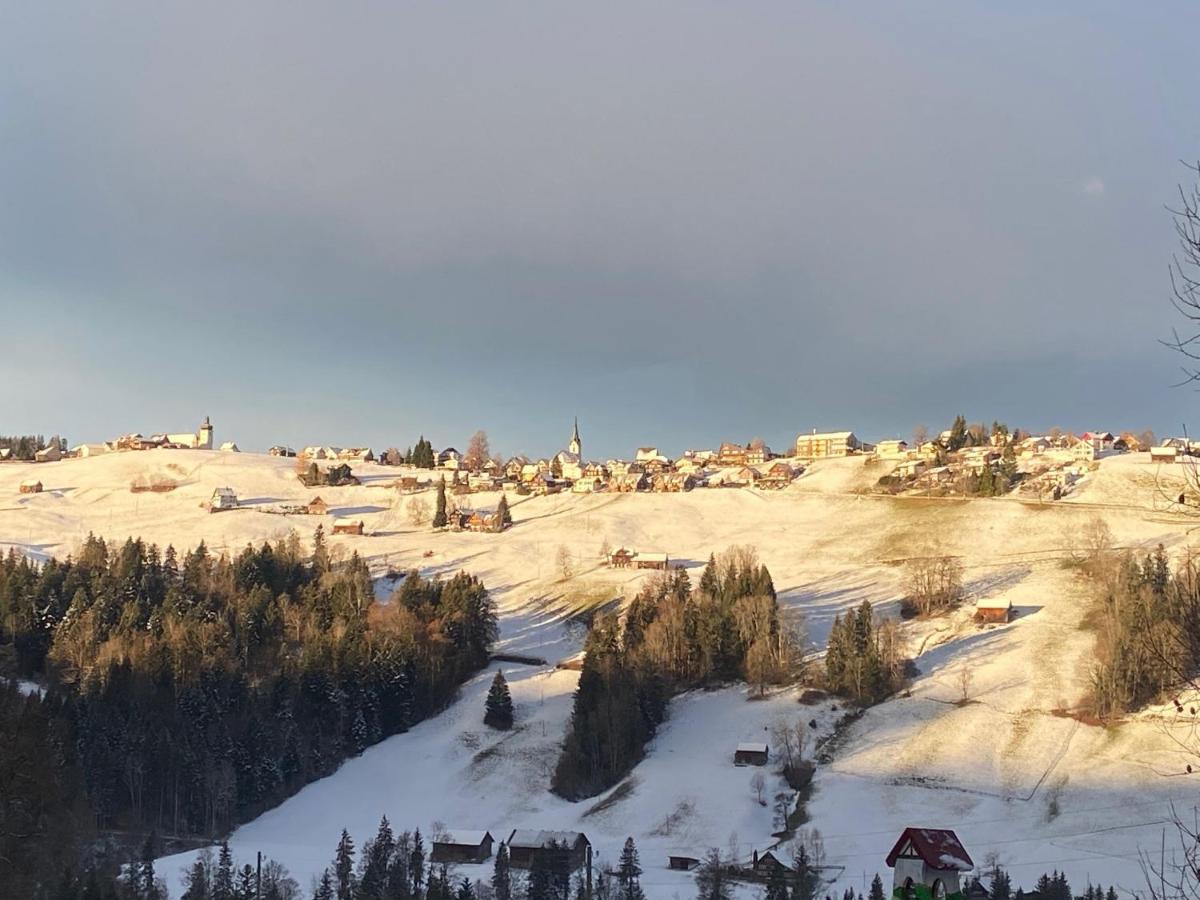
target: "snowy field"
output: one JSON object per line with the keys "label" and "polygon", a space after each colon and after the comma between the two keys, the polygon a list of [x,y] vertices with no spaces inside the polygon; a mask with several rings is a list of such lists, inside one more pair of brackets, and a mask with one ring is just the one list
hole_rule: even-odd
{"label": "snowy field", "polygon": [[[753,544],[772,573],[782,603],[803,613],[813,646],[822,646],[834,615],[868,598],[883,615],[895,615],[904,558],[937,549],[962,556],[971,595],[1008,597],[1019,613],[1011,625],[981,629],[964,612],[937,621],[904,625],[919,673],[909,694],[873,708],[838,738],[832,761],[818,768],[808,825],[823,832],[828,864],[845,868],[838,885],[865,889],[897,834],[906,824],[955,828],[977,863],[993,852],[1027,889],[1043,870],[1064,869],[1079,890],[1089,880],[1141,888],[1138,852],[1157,847],[1170,800],[1191,803],[1196,788],[1177,774],[1184,764],[1162,718],[1150,713],[1112,729],[1090,726],[1064,715],[1085,694],[1092,636],[1079,628],[1088,588],[1061,565],[1089,519],[1101,514],[1121,546],[1181,551],[1197,521],[1171,511],[1164,498],[1178,494],[1177,472],[1163,474],[1142,455],[1109,458],[1059,504],[868,497],[858,493],[887,469],[855,459],[819,462],[785,492],[713,489],[678,495],[565,495],[513,500],[514,529],[502,535],[434,533],[410,525],[406,499],[386,486],[399,473],[381,466],[355,465],[363,486],[308,490],[293,476],[294,461],[253,454],[157,450],[38,465],[0,464],[0,551],[12,545],[38,559],[71,554],[89,532],[120,541],[130,535],[183,549],[203,540],[219,552],[332,524],[333,515],[362,516],[368,535],[331,537],[331,546],[361,553],[380,577],[390,568],[420,567],[426,574],[466,569],[481,576],[501,608],[501,651],[544,656],[547,666],[503,665],[516,701],[518,729],[502,736],[482,726],[483,697],[492,673],[479,673],[447,712],[383,742],[233,834],[234,855],[245,861],[258,850],[284,863],[304,886],[328,863],[343,826],[361,847],[385,812],[397,829],[486,828],[502,838],[514,828],[580,829],[589,835],[603,861],[613,862],[627,834],[638,842],[651,899],[693,896],[692,876],[665,869],[669,851],[697,856],[735,840],[743,856],[772,846],[772,816],[749,787],[753,770],[730,765],[735,743],[764,737],[774,721],[817,721],[813,735],[827,734],[838,712],[825,705],[804,707],[790,690],[756,702],[741,688],[689,694],[674,701],[668,721],[629,780],[605,798],[571,804],[546,789],[568,719],[577,673],[552,667],[579,651],[581,636],[572,616],[586,606],[633,595],[644,574],[601,567],[600,545],[664,552],[697,575],[707,556],[732,544]],[[267,511],[318,494],[330,503],[330,517],[282,516]],[[201,508],[215,487],[234,488],[244,508],[214,515]],[[179,482],[170,493],[131,493],[133,481],[158,477]],[[174,892],[190,856],[165,859],[159,868]],[[560,545],[571,550],[575,573],[566,580],[554,564]],[[44,493],[20,496],[17,485],[33,475],[44,483]],[[474,495],[478,507],[494,506],[499,495]],[[968,700],[962,703],[961,672],[970,670]],[[460,867],[463,875],[482,878],[488,868]],[[767,796],[780,789],[781,779],[769,772]]]}

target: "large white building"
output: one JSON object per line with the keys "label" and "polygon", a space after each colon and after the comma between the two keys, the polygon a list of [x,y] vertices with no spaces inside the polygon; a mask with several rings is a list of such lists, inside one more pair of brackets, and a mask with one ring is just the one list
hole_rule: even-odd
{"label": "large white building", "polygon": [[207,415],[197,432],[187,433],[167,434],[166,439],[168,443],[194,449],[203,449],[210,450],[214,448],[213,437],[213,428]]}

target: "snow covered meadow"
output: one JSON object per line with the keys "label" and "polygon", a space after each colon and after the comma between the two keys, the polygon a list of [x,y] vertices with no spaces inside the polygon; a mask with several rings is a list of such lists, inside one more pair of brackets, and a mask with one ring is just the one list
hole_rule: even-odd
{"label": "snow covered meadow", "polygon": [[[650,898],[693,895],[692,875],[666,869],[667,853],[701,856],[710,847],[736,845],[744,855],[773,846],[773,815],[750,787],[753,770],[731,765],[738,741],[768,738],[775,722],[813,721],[812,739],[829,735],[841,712],[832,701],[801,705],[799,688],[779,691],[760,701],[739,687],[683,695],[631,778],[600,798],[569,804],[547,790],[579,673],[554,665],[579,653],[581,610],[632,595],[646,573],[602,567],[601,544],[668,553],[697,576],[708,555],[734,544],[752,544],[773,575],[781,604],[802,613],[813,650],[823,646],[833,616],[868,599],[882,615],[895,615],[904,559],[935,547],[962,557],[970,595],[1010,598],[1018,614],[1010,625],[980,628],[965,610],[941,619],[903,625],[917,671],[909,692],[871,709],[836,737],[816,773],[807,827],[821,830],[834,887],[864,889],[903,826],[954,827],[977,863],[993,853],[1025,887],[1052,867],[1067,871],[1074,886],[1099,881],[1137,889],[1142,881],[1138,853],[1157,847],[1170,801],[1194,797],[1166,719],[1151,710],[1113,728],[1087,724],[1069,714],[1087,689],[1092,637],[1082,626],[1088,586],[1061,564],[1091,517],[1103,516],[1120,546],[1185,548],[1193,520],[1162,510],[1159,474],[1140,453],[1105,459],[1067,500],[1041,506],[1010,499],[951,501],[872,497],[856,493],[881,474],[858,458],[820,462],[784,492],[712,489],[683,494],[565,495],[513,500],[514,528],[504,534],[434,533],[410,523],[407,498],[388,487],[397,470],[373,465],[354,466],[362,486],[308,490],[294,478],[293,461],[254,454],[157,450],[27,466],[0,465],[0,551],[13,546],[39,559],[71,554],[89,532],[120,541],[130,535],[183,549],[203,540],[220,551],[298,531],[303,538],[338,514],[363,518],[367,534],[332,536],[330,545],[364,555],[382,581],[388,571],[417,567],[427,574],[465,569],[481,577],[500,607],[500,652],[544,658],[545,665],[502,664],[516,703],[516,730],[494,733],[482,725],[483,701],[492,671],[478,673],[447,711],[375,746],[231,835],[235,856],[245,861],[258,851],[285,864],[303,885],[328,864],[343,826],[362,844],[385,813],[397,829],[485,828],[501,839],[514,828],[581,829],[610,864],[628,834],[638,842]],[[284,516],[270,510],[309,499],[316,492],[330,504],[330,517]],[[215,487],[235,489],[242,508],[213,515],[201,507]],[[132,482],[159,477],[179,483],[170,493],[130,492]],[[160,871],[175,892],[188,854],[161,860]],[[44,493],[20,496],[17,485],[33,473],[44,483]],[[562,546],[572,556],[571,578],[555,563]],[[461,867],[461,875],[482,877],[488,867]],[[784,783],[768,770],[768,797]],[[493,505],[498,496],[474,495],[479,507]]]}

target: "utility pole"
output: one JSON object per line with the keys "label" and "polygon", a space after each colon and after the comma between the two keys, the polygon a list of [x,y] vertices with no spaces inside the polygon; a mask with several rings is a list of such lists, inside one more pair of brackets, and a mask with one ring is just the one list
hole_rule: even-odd
{"label": "utility pole", "polygon": [[262,863],[262,855],[261,850],[257,852],[256,875],[256,881],[255,894],[256,900],[261,900],[261,885]]}

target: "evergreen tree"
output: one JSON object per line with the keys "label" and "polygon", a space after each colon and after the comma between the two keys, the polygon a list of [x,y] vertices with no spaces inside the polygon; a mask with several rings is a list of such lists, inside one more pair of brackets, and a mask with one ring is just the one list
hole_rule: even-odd
{"label": "evergreen tree", "polygon": [[791,900],[813,900],[817,881],[817,874],[809,857],[808,850],[803,842],[798,842],[794,853],[792,869],[793,877]]}
{"label": "evergreen tree", "polygon": [[631,836],[625,841],[620,857],[617,876],[618,884],[618,900],[644,900],[644,895],[640,886],[639,880],[642,870],[640,866],[638,852]]}
{"label": "evergreen tree", "polygon": [[513,704],[508,686],[502,672],[497,670],[486,698],[484,723],[496,729],[505,730],[512,728],[514,717]]}
{"label": "evergreen tree", "polygon": [[446,485],[444,475],[439,481],[437,489],[435,512],[432,522],[432,528],[437,529],[446,527],[448,523],[446,489]]}
{"label": "evergreen tree", "polygon": [[239,870],[236,881],[235,892],[235,897],[239,900],[255,900],[257,891],[255,881],[255,870],[247,863]]}
{"label": "evergreen tree", "polygon": [[696,878],[698,894],[697,900],[732,900],[734,887],[730,880],[717,850],[711,849],[697,871]]}
{"label": "evergreen tree", "polygon": [[217,866],[212,879],[211,900],[235,900],[233,862],[231,852],[227,841],[221,843]]}
{"label": "evergreen tree", "polygon": [[355,884],[354,873],[354,857],[355,849],[353,841],[347,830],[344,828],[336,850],[334,872],[336,880],[336,900],[353,900],[353,896]]}
{"label": "evergreen tree", "polygon": [[880,876],[877,872],[873,877],[868,894],[868,900],[885,900],[884,886]]}
{"label": "evergreen tree", "polygon": [[414,833],[413,838],[412,849],[410,853],[409,870],[412,885],[411,890],[414,897],[420,897],[425,874],[425,852],[421,833],[418,828]]}
{"label": "evergreen tree", "polygon": [[333,879],[330,871],[327,867],[323,872],[320,880],[313,895],[313,900],[336,900],[336,896]]}
{"label": "evergreen tree", "polygon": [[471,883],[467,878],[464,877],[455,895],[455,900],[475,900],[475,893]]}
{"label": "evergreen tree", "polygon": [[495,516],[496,523],[495,530],[499,532],[512,525],[512,519],[506,495],[502,495],[498,504]]}
{"label": "evergreen tree", "polygon": [[1018,473],[1018,465],[1015,452],[1012,443],[1008,441],[1005,445],[1002,453],[1000,466],[999,470],[1007,485],[1011,485]]}
{"label": "evergreen tree", "polygon": [[948,441],[947,448],[951,452],[959,450],[966,446],[968,438],[965,417],[961,415],[956,416],[951,427]]}
{"label": "evergreen tree", "polygon": [[509,855],[507,845],[502,842],[499,846],[495,859],[491,884],[495,900],[512,900],[512,888]]}
{"label": "evergreen tree", "polygon": [[767,882],[766,893],[766,900],[789,900],[787,880],[782,866],[774,866],[769,873]]}
{"label": "evergreen tree", "polygon": [[990,886],[991,900],[1010,900],[1012,895],[1010,878],[1007,872],[998,866],[993,869]]}
{"label": "evergreen tree", "polygon": [[209,878],[209,870],[212,856],[206,857],[202,854],[197,856],[188,872],[185,881],[185,889],[180,900],[210,900],[211,892]]}

